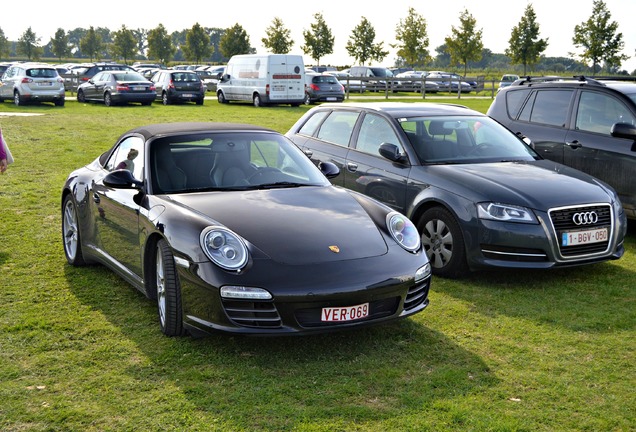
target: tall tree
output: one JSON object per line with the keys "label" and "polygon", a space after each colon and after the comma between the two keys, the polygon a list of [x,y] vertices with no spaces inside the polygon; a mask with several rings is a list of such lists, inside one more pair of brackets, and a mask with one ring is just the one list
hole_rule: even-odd
{"label": "tall tree", "polygon": [[320,63],[320,59],[326,55],[332,54],[335,40],[335,38],[332,34],[331,30],[327,25],[321,13],[316,13],[314,16],[315,22],[310,25],[310,30],[303,30],[304,44],[301,48],[303,52],[315,60],[318,66]]}
{"label": "tall tree", "polygon": [[460,28],[452,26],[451,35],[445,38],[445,42],[453,63],[459,63],[464,65],[464,76],[466,76],[469,61],[480,61],[483,47],[482,36],[483,29],[476,30],[476,19],[465,9],[460,15]]}
{"label": "tall tree", "polygon": [[509,48],[505,49],[505,54],[510,57],[512,64],[523,64],[523,74],[526,75],[527,66],[533,67],[538,62],[541,55],[547,47],[548,43],[547,39],[539,39],[539,26],[536,20],[536,15],[534,10],[532,4],[528,4],[522,17],[518,25],[513,27],[509,41]]}
{"label": "tall tree", "polygon": [[398,43],[390,46],[397,49],[397,55],[403,59],[408,66],[422,66],[430,61],[430,55],[428,50],[429,42],[426,19],[417,13],[414,8],[410,7],[408,11],[408,15],[404,20],[400,19],[399,23],[396,28],[396,39]]}
{"label": "tall tree", "polygon": [[349,55],[362,65],[366,64],[367,61],[382,61],[388,55],[388,51],[384,51],[382,47],[383,42],[375,43],[375,39],[376,33],[374,28],[366,18],[362,17],[360,22],[353,30],[346,45],[346,49]]}
{"label": "tall tree", "polygon": [[146,29],[138,28],[131,31],[136,42],[136,47],[135,54],[138,54],[142,56],[146,56],[148,45],[147,46],[148,34],[148,30]]}
{"label": "tall tree", "polygon": [[0,58],[5,58],[9,56],[10,52],[10,47],[9,42],[5,35],[3,30],[0,27]]}
{"label": "tall tree", "polygon": [[69,56],[71,53],[71,46],[69,43],[69,39],[66,33],[62,28],[58,28],[54,36],[50,42],[52,53],[61,61],[65,57]]}
{"label": "tall tree", "polygon": [[37,59],[39,58],[42,52],[42,48],[39,44],[41,40],[32,30],[30,26],[22,35],[18,40],[17,44],[16,49],[17,54],[26,56],[28,60]]}
{"label": "tall tree", "polygon": [[234,55],[255,53],[255,49],[250,46],[249,37],[243,27],[237,23],[232,27],[227,29],[219,42],[219,47],[224,57],[230,58]]}
{"label": "tall tree", "polygon": [[616,66],[620,67],[621,63],[629,57],[621,53],[624,47],[623,34],[618,32],[618,23],[614,21],[610,21],[611,14],[602,0],[594,0],[592,14],[588,20],[575,26],[574,31],[574,36],[572,40],[575,47],[584,49],[579,56],[584,62],[592,62],[592,73],[595,74],[598,66],[603,60],[609,68]]}
{"label": "tall tree", "polygon": [[88,55],[92,63],[95,58],[99,59],[104,48],[104,43],[102,42],[102,38],[95,30],[92,25],[80,42],[80,49],[84,55]]}
{"label": "tall tree", "polygon": [[172,38],[168,33],[165,27],[161,23],[156,28],[149,31],[148,34],[148,58],[157,60],[162,64],[166,64],[172,59],[177,49],[173,43]]}
{"label": "tall tree", "polygon": [[285,27],[283,22],[280,18],[276,17],[272,20],[272,24],[266,29],[266,37],[262,38],[261,41],[264,47],[268,49],[275,54],[287,54],[291,49],[294,43],[290,36],[291,31]]}
{"label": "tall tree", "polygon": [[125,25],[122,25],[121,29],[115,32],[112,45],[111,46],[111,52],[114,57],[123,59],[125,65],[129,60],[133,59],[137,50],[137,42],[131,30],[127,29]]}
{"label": "tall tree", "polygon": [[200,63],[211,56],[214,47],[211,44],[209,35],[199,23],[195,23],[193,27],[186,32],[186,44],[182,47],[185,57],[188,61],[192,61],[196,63]]}

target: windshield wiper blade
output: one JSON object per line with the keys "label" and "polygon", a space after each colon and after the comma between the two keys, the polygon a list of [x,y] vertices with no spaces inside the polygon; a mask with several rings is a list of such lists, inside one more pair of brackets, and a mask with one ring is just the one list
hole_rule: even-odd
{"label": "windshield wiper blade", "polygon": [[285,188],[310,186],[314,186],[315,185],[304,183],[291,182],[285,181],[281,181],[283,182],[264,183],[266,184],[255,185],[256,188],[260,189],[281,188]]}

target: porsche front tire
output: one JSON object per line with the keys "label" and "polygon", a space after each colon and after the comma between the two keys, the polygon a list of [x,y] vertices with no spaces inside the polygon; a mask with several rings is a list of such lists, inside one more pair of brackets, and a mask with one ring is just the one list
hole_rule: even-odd
{"label": "porsche front tire", "polygon": [[185,334],[183,323],[183,319],[180,284],[173,255],[170,247],[166,240],[162,239],[157,242],[155,257],[155,263],[153,275],[156,292],[157,303],[159,319],[161,330],[166,336],[181,336]]}

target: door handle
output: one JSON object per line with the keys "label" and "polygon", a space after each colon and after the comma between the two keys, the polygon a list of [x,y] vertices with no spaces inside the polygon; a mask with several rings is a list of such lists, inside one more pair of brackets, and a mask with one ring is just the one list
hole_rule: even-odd
{"label": "door handle", "polygon": [[566,145],[573,149],[576,149],[582,147],[582,144],[577,140],[575,140],[571,142],[566,142]]}
{"label": "door handle", "polygon": [[351,172],[356,172],[358,167],[358,165],[354,163],[350,162],[348,162],[347,165],[347,170]]}

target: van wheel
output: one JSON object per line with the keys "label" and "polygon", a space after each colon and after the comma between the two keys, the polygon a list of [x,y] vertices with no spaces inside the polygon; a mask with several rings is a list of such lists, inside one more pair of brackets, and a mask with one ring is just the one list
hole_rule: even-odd
{"label": "van wheel", "polygon": [[260,107],[264,106],[259,94],[258,93],[253,95],[253,105],[256,107]]}
{"label": "van wheel", "polygon": [[223,93],[224,92],[219,91],[217,94],[217,98],[218,102],[222,104],[226,104],[229,102],[225,97]]}

